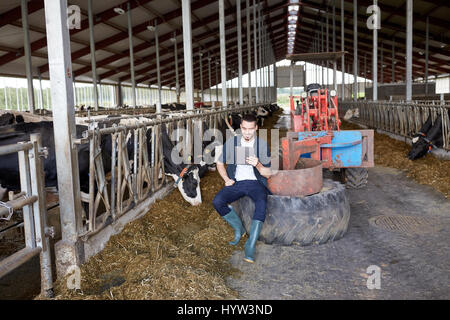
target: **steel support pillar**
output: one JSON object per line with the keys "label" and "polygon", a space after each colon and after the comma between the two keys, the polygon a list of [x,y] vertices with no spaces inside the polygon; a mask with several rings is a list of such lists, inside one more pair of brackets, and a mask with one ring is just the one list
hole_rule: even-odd
{"label": "steel support pillar", "polygon": [[384,56],[383,58],[384,50],[384,45],[382,40],[380,44],[381,45],[380,52],[380,83],[383,84],[384,82]]}
{"label": "steel support pillar", "polygon": [[257,15],[256,4],[256,0],[253,0],[253,28],[254,48],[254,52],[255,72],[255,99],[256,103],[259,103],[259,99],[258,80],[258,57],[257,53],[258,49],[257,40],[258,29],[257,24]]}
{"label": "steel support pillar", "polygon": [[[336,22],[335,16],[336,0],[333,0],[333,12],[332,17],[333,33],[332,44],[333,48],[333,52],[336,52],[336,26],[335,22]],[[333,88],[336,92],[337,90],[337,73],[336,75],[337,69],[337,64],[336,60],[333,60]],[[306,64],[305,67],[306,69]]]}
{"label": "steel support pillar", "polygon": [[[328,7],[327,5],[326,16],[326,51],[329,52],[329,26]],[[325,61],[326,71],[326,84],[328,87],[329,79],[329,75],[328,68],[329,64],[328,60]]]}
{"label": "steel support pillar", "polygon": [[210,53],[208,50],[208,79],[209,97],[209,101],[212,102],[212,87],[211,70],[211,60]]}
{"label": "steel support pillar", "polygon": [[176,36],[176,32],[174,32],[173,37],[174,49],[175,65],[176,83],[176,93],[177,99],[176,97],[177,103],[180,103],[180,86],[179,79],[178,60],[177,45]]}
{"label": "steel support pillar", "polygon": [[353,100],[357,102],[358,88],[358,84],[357,80],[358,74],[357,66],[358,58],[358,28],[357,23],[358,25],[357,8],[357,0],[353,0],[353,50],[353,76],[354,80],[353,87]]}
{"label": "steel support pillar", "polygon": [[237,0],[236,3],[237,26],[237,31],[238,53],[238,83],[239,99],[239,103],[242,107],[243,103],[243,96],[242,75],[242,71],[243,68],[242,63],[242,36],[241,15],[241,0]]}
{"label": "steel support pillar", "polygon": [[227,106],[227,67],[226,62],[225,31],[225,27],[224,4],[224,0],[219,0],[219,18],[220,40],[220,49],[221,71],[222,94],[222,106]]}
{"label": "steel support pillar", "polygon": [[216,86],[215,84],[216,90],[216,100],[218,103],[219,99],[219,91],[218,87],[219,89],[218,83],[219,85],[218,72],[218,61],[215,61],[214,66],[215,64],[215,76]]}
{"label": "steel support pillar", "polygon": [[263,102],[263,88],[262,80],[263,78],[262,73],[263,69],[262,58],[262,40],[261,36],[262,32],[262,22],[261,9],[261,5],[262,4],[258,3],[258,9],[257,7],[258,13],[258,37],[259,65],[260,70],[259,75],[259,85],[260,91],[259,89],[260,95],[260,101]]}
{"label": "steel support pillar", "polygon": [[160,66],[159,45],[159,41],[158,26],[156,20],[155,23],[154,28],[155,44],[156,58],[157,72],[157,76],[158,96],[158,101],[156,105],[156,112],[159,113],[161,112],[162,96],[161,79]]}
{"label": "steel support pillar", "polygon": [[[40,92],[41,108],[44,109],[44,100],[42,84],[42,78],[41,73],[38,67],[37,69],[38,76],[39,82]],[[74,92],[75,97],[76,96],[76,92]],[[5,85],[5,89],[6,91],[6,87]],[[74,83],[75,85],[75,80]],[[6,99],[6,96],[5,97]]]}
{"label": "steel support pillar", "polygon": [[[345,51],[344,42],[345,37],[344,26],[344,0],[341,0],[341,51]],[[342,55],[341,60],[342,81],[341,88],[341,99],[344,100],[345,94],[345,60],[344,55]]]}
{"label": "steel support pillar", "polygon": [[94,25],[92,7],[92,1],[94,0],[88,0],[88,16],[89,26],[90,48],[91,63],[92,77],[93,86],[94,100],[94,110],[98,110],[98,96],[97,85],[98,79],[97,81],[96,59],[95,43],[94,32]]}
{"label": "steel support pillar", "polygon": [[425,94],[427,97],[428,93],[428,79],[429,67],[428,63],[429,55],[429,17],[427,14],[426,21],[426,32],[425,51]]}
{"label": "steel support pillar", "polygon": [[28,0],[21,0],[21,9],[22,23],[24,38],[24,49],[26,69],[27,85],[28,107],[30,113],[35,114],[35,102],[33,82],[32,67],[31,52],[29,32],[28,13]]}
{"label": "steel support pillar", "polygon": [[59,202],[62,236],[62,240],[55,244],[57,276],[63,277],[71,268],[80,266],[84,261],[84,253],[83,246],[78,237],[78,231],[82,229],[80,192],[77,149],[73,142],[76,138],[75,117],[74,112],[71,56],[69,31],[67,25],[67,1],[45,0],[45,14],[49,69],[52,99],[52,105],[57,107],[53,108],[53,122],[56,160],[59,196]]}
{"label": "steel support pillar", "polygon": [[182,11],[183,33],[184,62],[185,84],[186,108],[188,110],[194,110],[194,98],[193,75],[193,70],[192,47],[192,38],[191,15],[191,8],[189,0],[182,0]]}
{"label": "steel support pillar", "polygon": [[391,69],[392,73],[391,78],[391,83],[394,83],[395,81],[395,63],[396,65],[395,58],[395,39],[392,44],[392,65]]}
{"label": "steel support pillar", "polygon": [[294,61],[291,61],[290,68],[290,96],[291,98],[293,95],[293,73]]}
{"label": "steel support pillar", "polygon": [[[372,97],[373,101],[377,101],[377,96],[378,78],[377,80],[378,64],[377,58],[378,50],[378,40],[377,27],[374,27],[373,32],[373,43],[372,64],[372,79],[373,81],[372,85],[373,93]],[[377,4],[377,0],[374,0],[374,5],[376,6]]]}
{"label": "steel support pillar", "polygon": [[130,67],[130,71],[132,86],[132,107],[136,109],[136,88],[135,75],[134,62],[133,41],[132,37],[133,35],[132,27],[131,8],[130,2],[128,2],[127,5],[127,15],[128,29],[129,49]]}
{"label": "steel support pillar", "polygon": [[247,54],[248,74],[248,104],[251,104],[252,98],[251,72],[252,68],[251,67],[251,35],[250,14],[250,1],[246,0],[246,23],[247,39],[246,37],[247,45]]}
{"label": "steel support pillar", "polygon": [[412,40],[413,32],[412,28],[413,18],[413,0],[407,0],[406,21],[407,28],[406,33],[406,101],[411,101],[412,97]]}

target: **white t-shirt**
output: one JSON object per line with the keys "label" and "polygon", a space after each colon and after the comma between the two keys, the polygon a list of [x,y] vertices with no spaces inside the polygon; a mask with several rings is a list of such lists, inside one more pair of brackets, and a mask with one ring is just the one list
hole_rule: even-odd
{"label": "white t-shirt", "polygon": [[[254,173],[253,166],[251,165],[236,165],[235,179],[236,181],[249,180],[257,180],[257,179]],[[241,141],[241,146],[248,147],[253,147],[254,145],[255,138],[249,141],[246,141],[242,136]]]}

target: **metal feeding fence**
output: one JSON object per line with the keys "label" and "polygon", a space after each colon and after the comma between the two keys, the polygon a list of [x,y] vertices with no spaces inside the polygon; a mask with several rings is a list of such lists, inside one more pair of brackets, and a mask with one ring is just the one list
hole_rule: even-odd
{"label": "metal feeding fence", "polygon": [[442,124],[443,149],[450,151],[450,102],[434,101],[395,102],[389,101],[342,101],[339,105],[339,109],[340,117],[343,118],[347,111],[353,109],[358,109],[359,115],[358,122],[372,128],[380,129],[391,133],[410,138],[419,131],[430,115],[434,125],[437,118],[441,116]]}
{"label": "metal feeding fence", "polygon": [[[81,197],[83,210],[81,219],[82,225],[78,232],[78,236],[85,240],[97,233],[132,209],[136,208],[147,198],[160,189],[166,184],[161,136],[162,125],[166,126],[169,137],[176,133],[178,151],[188,150],[187,154],[193,154],[194,142],[193,137],[203,137],[205,123],[208,128],[217,129],[219,124],[228,114],[235,112],[244,112],[256,109],[263,104],[256,104],[247,106],[204,108],[161,113],[143,114],[138,116],[126,115],[93,120],[89,121],[89,129],[83,138],[77,140],[79,144],[90,143],[89,193],[81,193]],[[106,173],[102,156],[103,148],[108,147],[107,143],[111,143],[110,175]],[[188,133],[184,136],[180,137],[180,129],[184,129]],[[117,120],[126,120],[127,124],[120,124]]]}
{"label": "metal feeding fence", "polygon": [[19,164],[21,191],[15,194],[10,192],[9,201],[0,203],[0,219],[5,220],[9,220],[21,210],[23,214],[23,222],[25,238],[25,247],[3,259],[0,263],[0,278],[14,270],[40,253],[41,283],[41,293],[45,296],[49,297],[53,296],[53,289],[51,265],[51,259],[49,243],[49,237],[53,237],[53,229],[47,227],[47,218],[46,203],[44,187],[45,186],[43,165],[41,157],[47,157],[47,149],[41,147],[41,139],[39,134],[30,134],[30,141],[0,147],[0,156],[13,154],[17,154],[17,160]]}

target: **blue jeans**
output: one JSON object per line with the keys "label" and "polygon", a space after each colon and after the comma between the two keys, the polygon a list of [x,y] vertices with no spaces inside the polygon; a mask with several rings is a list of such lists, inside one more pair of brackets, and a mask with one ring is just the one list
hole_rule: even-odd
{"label": "blue jeans", "polygon": [[257,180],[244,180],[240,181],[236,181],[232,186],[226,186],[218,192],[212,202],[214,207],[222,217],[227,214],[232,210],[227,205],[245,196],[249,196],[255,204],[255,211],[253,217],[254,220],[258,220],[264,222],[266,213],[267,197],[267,191],[264,185]]}

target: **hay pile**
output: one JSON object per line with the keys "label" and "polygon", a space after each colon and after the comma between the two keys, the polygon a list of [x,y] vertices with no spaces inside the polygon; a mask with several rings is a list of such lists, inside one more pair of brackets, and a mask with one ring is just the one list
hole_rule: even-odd
{"label": "hay pile", "polygon": [[[232,240],[233,234],[232,230],[214,209],[211,203],[215,194],[222,187],[223,183],[218,173],[210,172],[201,182],[203,203],[197,207],[193,207],[182,198],[180,193],[176,190],[163,199],[156,202],[145,216],[128,224],[119,235],[111,237],[104,250],[89,260],[81,269],[81,292],[70,291],[66,288],[64,279],[55,284],[56,299],[236,299],[238,294],[225,285],[225,277],[237,273],[227,261],[234,250],[227,242]],[[243,240],[239,247],[242,251]]]}
{"label": "hay pile", "polygon": [[[201,206],[193,207],[183,199],[179,191],[175,190],[165,198],[154,203],[147,214],[141,218],[126,225],[122,232],[109,240],[104,250],[93,257],[81,267],[81,290],[75,291],[66,288],[66,279],[60,279],[54,283],[56,299],[238,299],[238,293],[226,286],[225,278],[229,276],[238,276],[239,272],[228,261],[234,250],[242,250],[246,239],[242,239],[236,248],[227,243],[234,238],[233,230],[219,215],[212,206],[213,197],[224,186],[223,181],[217,172],[209,172],[201,181],[202,202]],[[269,128],[283,111],[279,111],[264,127]]]}
{"label": "hay pile", "polygon": [[[396,168],[405,172],[407,176],[422,184],[430,186],[442,193],[446,198],[450,198],[450,161],[446,160],[440,160],[428,153],[422,158],[415,160],[409,160],[406,156],[410,150],[410,146],[404,142],[393,139],[386,135],[374,132],[374,155],[375,165]],[[358,125],[343,121],[342,130],[361,129]]]}

